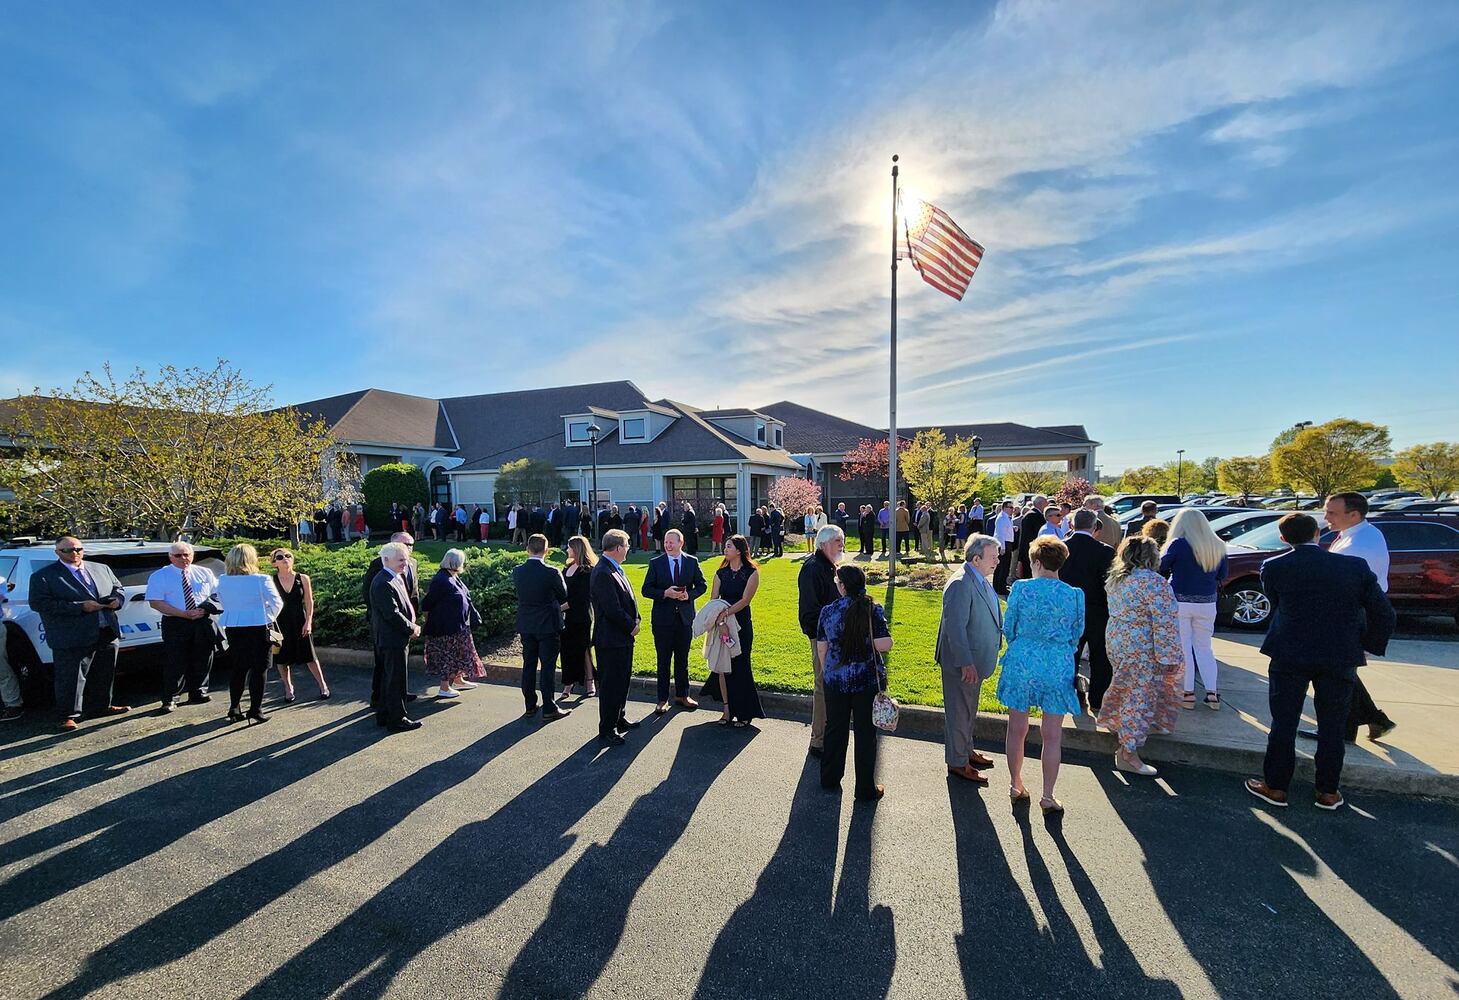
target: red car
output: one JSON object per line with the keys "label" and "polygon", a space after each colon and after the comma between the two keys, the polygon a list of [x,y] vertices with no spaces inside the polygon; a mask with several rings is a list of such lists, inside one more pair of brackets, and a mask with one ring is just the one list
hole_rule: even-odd
{"label": "red car", "polygon": [[[1415,514],[1374,514],[1369,521],[1385,535],[1390,554],[1388,596],[1397,612],[1453,615],[1459,624],[1459,514],[1427,512]],[[1228,545],[1228,571],[1218,598],[1218,620],[1240,629],[1265,630],[1272,611],[1271,603],[1261,588],[1260,569],[1265,560],[1286,549],[1275,522],[1247,533]],[[1326,548],[1336,535],[1331,531],[1324,531],[1319,542]]]}

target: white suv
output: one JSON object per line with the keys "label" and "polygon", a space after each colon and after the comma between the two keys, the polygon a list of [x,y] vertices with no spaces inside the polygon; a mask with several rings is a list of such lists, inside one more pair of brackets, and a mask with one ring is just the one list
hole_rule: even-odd
{"label": "white suv", "polygon": [[[160,616],[144,598],[148,577],[159,568],[168,565],[169,543],[129,539],[84,540],[86,560],[110,566],[124,589],[127,598],[118,615],[122,656],[118,660],[118,673],[128,669],[137,658],[126,654],[161,643]],[[57,559],[53,543],[20,539],[0,544],[0,585],[5,588],[4,625],[12,666],[19,672],[48,666],[54,661],[39,614],[29,607],[29,581],[34,572]],[[201,547],[195,549],[195,564],[205,566],[221,576],[223,572],[223,555],[218,549]],[[28,688],[39,682],[39,678],[28,677]],[[49,677],[48,668],[39,672]]]}

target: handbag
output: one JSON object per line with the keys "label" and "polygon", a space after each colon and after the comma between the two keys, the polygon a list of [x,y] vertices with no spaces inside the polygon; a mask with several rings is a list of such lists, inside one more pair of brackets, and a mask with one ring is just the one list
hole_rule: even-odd
{"label": "handbag", "polygon": [[874,632],[869,624],[869,637],[873,643],[870,647],[872,652],[872,665],[879,678],[879,689],[874,697],[872,707],[872,722],[875,727],[886,732],[895,732],[899,719],[899,706],[895,699],[885,693],[885,682],[881,680],[883,674],[882,657],[874,648]]}

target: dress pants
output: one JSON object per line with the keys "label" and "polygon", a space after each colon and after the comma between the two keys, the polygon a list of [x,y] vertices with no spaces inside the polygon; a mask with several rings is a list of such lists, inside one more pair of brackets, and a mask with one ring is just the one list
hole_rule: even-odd
{"label": "dress pants", "polygon": [[111,705],[114,674],[119,643],[117,633],[109,628],[103,628],[94,646],[53,648],[54,687],[57,707],[62,717],[73,719],[102,712]]}
{"label": "dress pants", "polygon": [[827,717],[826,698],[823,679],[823,663],[818,655],[816,642],[813,637],[810,641],[813,672],[813,707],[810,746],[814,748],[822,748],[825,744]]}
{"label": "dress pants", "polygon": [[944,698],[945,746],[945,761],[950,766],[966,766],[974,749],[974,730],[982,682],[982,677],[969,684],[963,682],[961,668],[943,664],[940,668]]}
{"label": "dress pants", "polygon": [[1269,787],[1283,791],[1288,790],[1295,768],[1295,738],[1308,685],[1312,684],[1314,705],[1318,729],[1315,786],[1318,793],[1337,792],[1345,751],[1343,736],[1355,679],[1352,669],[1289,663],[1273,660],[1269,669],[1269,703],[1272,719],[1264,765],[1264,780]]}
{"label": "dress pants", "polygon": [[0,623],[0,705],[6,708],[18,708],[23,706],[23,696],[19,679],[9,661],[6,648],[7,631]]}
{"label": "dress pants", "polygon": [[211,621],[206,617],[194,620],[165,615],[161,621],[161,632],[165,656],[163,665],[161,699],[164,704],[175,701],[184,689],[192,698],[207,694],[214,651],[214,633]]}
{"label": "dress pants", "polygon": [[1005,545],[1002,550],[993,577],[993,585],[995,592],[1004,596],[1008,595],[1009,585],[1008,578],[1014,553],[1010,546]]}
{"label": "dress pants", "polygon": [[1345,736],[1348,741],[1356,740],[1361,725],[1389,722],[1388,717],[1375,704],[1361,679],[1355,679],[1349,712],[1345,726]]}
{"label": "dress pants", "polygon": [[377,643],[376,651],[381,670],[379,697],[374,703],[376,720],[382,725],[391,726],[406,718],[405,698],[408,688],[407,670],[409,646],[408,642],[385,645]]}
{"label": "dress pants", "polygon": [[689,695],[688,655],[692,637],[692,625],[675,614],[671,620],[661,620],[652,625],[657,661],[657,697],[660,704],[670,699],[670,664],[672,659],[673,673],[673,692],[675,697],[684,698]]}
{"label": "dress pants", "polygon": [[266,626],[227,627],[231,671],[230,682],[231,707],[238,708],[246,682],[250,696],[250,711],[261,710],[267,673],[272,661],[272,651]]}
{"label": "dress pants", "polygon": [[855,731],[855,795],[862,796],[873,794],[877,754],[877,732],[872,721],[872,708],[876,690],[869,689],[851,694],[835,691],[826,691],[825,747],[821,759],[821,783],[824,788],[838,788],[844,774],[849,737]]}
{"label": "dress pants", "polygon": [[889,529],[885,527],[879,528],[881,543],[881,552],[884,556],[888,551],[888,545]]}
{"label": "dress pants", "polygon": [[627,721],[624,712],[629,685],[633,652],[633,646],[607,646],[595,643],[599,708],[600,713],[599,732],[600,737],[610,736]]}
{"label": "dress pants", "polygon": [[1112,666],[1108,657],[1106,639],[1106,629],[1109,619],[1107,615],[1086,615],[1085,632],[1081,638],[1075,656],[1075,666],[1077,675],[1080,656],[1087,644],[1089,652],[1089,676],[1088,699],[1089,706],[1096,714],[1102,705],[1102,700],[1112,681]]}
{"label": "dress pants", "polygon": [[544,709],[550,711],[555,705],[555,678],[562,634],[554,632],[540,635],[522,635],[523,663],[521,686],[526,709],[530,711],[537,707],[539,686]]}

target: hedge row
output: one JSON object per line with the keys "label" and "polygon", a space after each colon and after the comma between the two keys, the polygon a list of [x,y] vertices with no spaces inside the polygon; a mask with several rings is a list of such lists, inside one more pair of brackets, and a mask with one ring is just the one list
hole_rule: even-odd
{"label": "hedge row", "polygon": [[[357,543],[333,548],[312,544],[294,546],[283,540],[232,539],[210,539],[206,543],[226,551],[234,542],[247,542],[259,550],[262,569],[272,548],[284,547],[295,552],[296,569],[310,577],[315,599],[314,640],[321,645],[368,645],[370,640],[362,593],[364,574],[380,549],[378,544]],[[472,547],[465,550],[468,563],[460,576],[482,616],[482,625],[474,631],[478,639],[489,639],[513,632],[517,604],[511,578],[512,570],[527,558],[524,551],[505,551]],[[431,558],[419,557],[422,597],[439,567]]]}

